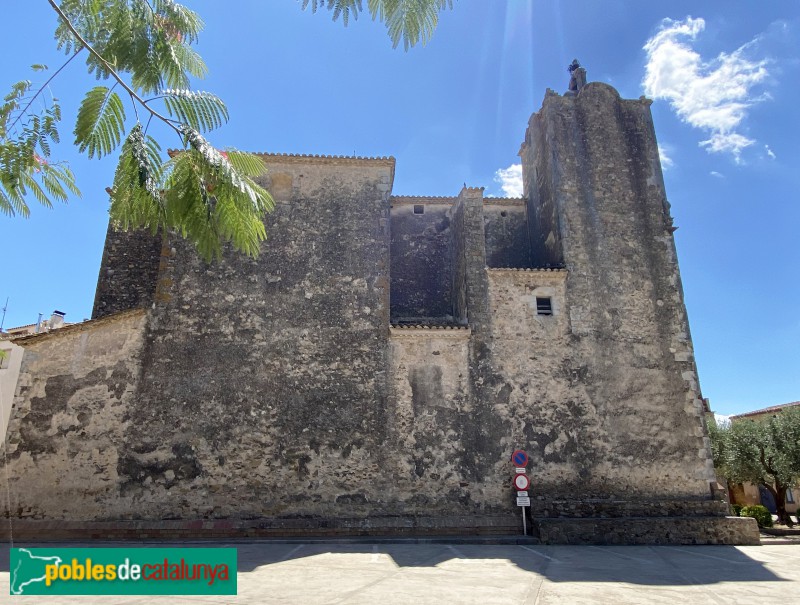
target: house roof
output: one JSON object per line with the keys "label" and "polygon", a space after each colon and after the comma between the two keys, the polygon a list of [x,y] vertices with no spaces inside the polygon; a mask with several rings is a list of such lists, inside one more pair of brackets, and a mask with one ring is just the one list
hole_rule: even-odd
{"label": "house roof", "polygon": [[64,335],[85,330],[94,326],[112,322],[118,319],[136,315],[145,315],[147,309],[137,308],[123,311],[102,317],[88,320],[82,322],[67,324],[62,327],[38,333],[22,335],[10,335],[9,341],[19,345],[23,346],[27,343],[53,337],[60,337]]}
{"label": "house roof", "polygon": [[743,413],[741,414],[731,416],[730,418],[734,419],[757,416],[769,414],[781,411],[786,408],[795,407],[800,406],[800,401],[796,401],[788,403],[772,406],[761,409]]}

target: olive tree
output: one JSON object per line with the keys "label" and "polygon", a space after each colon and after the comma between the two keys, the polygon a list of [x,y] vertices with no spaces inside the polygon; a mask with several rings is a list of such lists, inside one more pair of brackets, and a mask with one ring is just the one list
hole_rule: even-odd
{"label": "olive tree", "polygon": [[714,463],[720,473],[730,481],[764,485],[776,502],[778,521],[791,527],[793,523],[785,508],[786,491],[800,480],[800,407],[781,409],[768,417],[740,418],[723,425],[709,420],[709,435],[711,439]]}

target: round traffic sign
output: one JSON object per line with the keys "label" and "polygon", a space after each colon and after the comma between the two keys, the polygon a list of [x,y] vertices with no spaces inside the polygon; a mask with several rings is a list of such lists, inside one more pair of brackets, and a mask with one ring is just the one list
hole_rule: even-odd
{"label": "round traffic sign", "polygon": [[530,480],[526,475],[522,474],[516,474],[513,481],[515,488],[519,491],[525,491],[529,488],[530,484]]}
{"label": "round traffic sign", "polygon": [[522,450],[515,450],[512,455],[512,460],[513,464],[517,467],[525,467],[529,460],[528,456],[526,452]]}

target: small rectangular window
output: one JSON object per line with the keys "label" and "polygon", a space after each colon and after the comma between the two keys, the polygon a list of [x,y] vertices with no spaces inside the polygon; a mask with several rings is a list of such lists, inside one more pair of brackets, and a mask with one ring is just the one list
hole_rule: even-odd
{"label": "small rectangular window", "polygon": [[786,492],[786,503],[794,503],[794,499],[792,489],[788,488]]}
{"label": "small rectangular window", "polygon": [[422,205],[414,205],[413,209],[413,213],[416,214],[424,214],[424,206]]}
{"label": "small rectangular window", "polygon": [[537,315],[544,315],[549,316],[553,315],[552,305],[550,297],[536,297]]}

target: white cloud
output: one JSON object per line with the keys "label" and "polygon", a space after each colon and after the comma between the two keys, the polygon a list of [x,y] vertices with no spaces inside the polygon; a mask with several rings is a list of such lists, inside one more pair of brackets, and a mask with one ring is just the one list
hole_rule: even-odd
{"label": "white cloud", "polygon": [[769,74],[767,69],[768,61],[764,59],[752,59],[747,56],[758,37],[730,53],[722,52],[714,59],[706,61],[692,48],[692,44],[705,27],[705,20],[688,17],[682,21],[664,19],[659,30],[644,46],[648,58],[643,83],[645,94],[655,99],[666,99],[684,122],[709,133],[710,137],[699,144],[708,151],[715,153],[730,153],[738,164],[743,149],[756,142],[737,132],[752,105],[769,98],[767,94],[754,94],[754,87],[765,80]]}
{"label": "white cloud", "polygon": [[712,171],[708,174],[717,178],[725,178],[724,175],[716,171]]}
{"label": "white cloud", "polygon": [[523,197],[522,168],[521,164],[513,164],[504,169],[499,169],[495,172],[494,181],[500,185],[503,192],[506,197]]}
{"label": "white cloud", "polygon": [[660,158],[662,169],[664,171],[671,169],[674,165],[674,160],[670,156],[671,152],[671,148],[666,145],[658,144],[658,151]]}
{"label": "white cloud", "polygon": [[767,154],[772,160],[776,159],[776,154],[771,150],[770,146],[765,144],[764,147]]}

